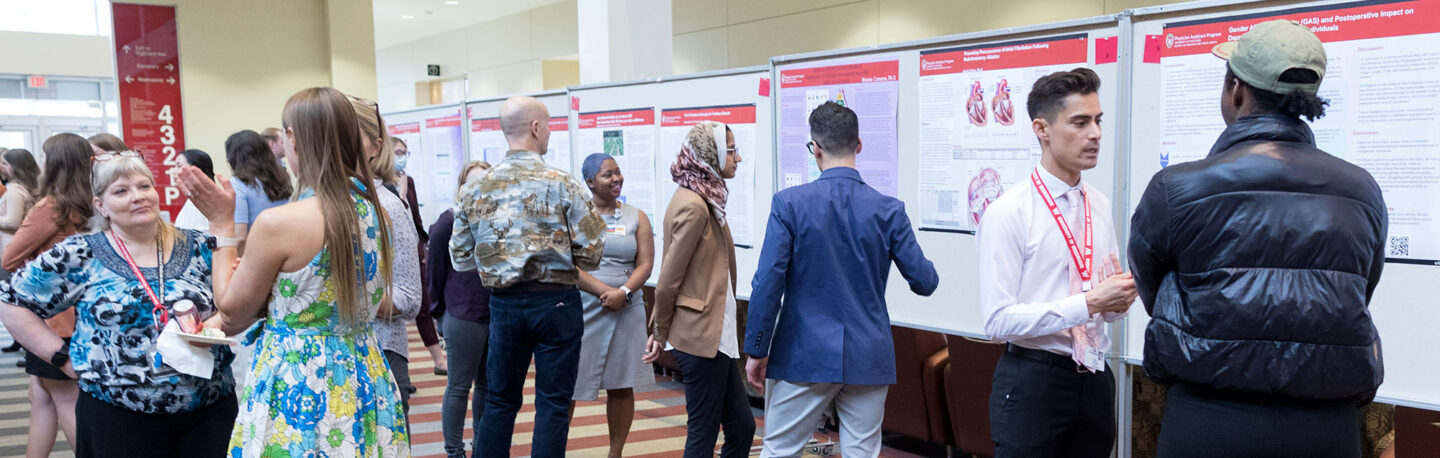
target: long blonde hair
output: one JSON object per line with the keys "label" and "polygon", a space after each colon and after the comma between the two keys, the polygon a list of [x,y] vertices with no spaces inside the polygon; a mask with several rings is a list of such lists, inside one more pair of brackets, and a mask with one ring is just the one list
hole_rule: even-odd
{"label": "long blonde hair", "polygon": [[380,152],[375,156],[367,159],[373,174],[383,182],[393,184],[399,179],[395,169],[395,158],[389,135],[383,118],[380,114],[378,104],[366,99],[350,96],[349,99],[356,113],[358,123],[366,144],[379,143]]}
{"label": "long blonde hair", "polygon": [[[332,88],[316,87],[299,91],[286,102],[282,119],[286,128],[293,130],[297,176],[300,188],[314,190],[324,218],[324,241],[331,273],[327,281],[335,296],[336,307],[341,324],[352,330],[371,320],[368,303],[373,292],[366,291],[364,278],[365,264],[364,255],[359,242],[362,237],[359,211],[351,193],[360,195],[380,219],[378,247],[381,257],[379,272],[387,288],[391,282],[392,251],[388,216],[380,204],[374,184],[374,176],[364,157],[360,129],[355,110],[346,95]],[[360,179],[360,187],[351,179]]]}

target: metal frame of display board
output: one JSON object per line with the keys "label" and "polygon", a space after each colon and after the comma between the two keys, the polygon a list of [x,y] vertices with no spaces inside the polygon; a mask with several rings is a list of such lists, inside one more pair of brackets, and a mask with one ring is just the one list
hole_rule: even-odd
{"label": "metal frame of display board", "polygon": [[470,99],[463,101],[466,105],[474,103],[482,103],[502,101],[512,97],[523,96],[527,96],[536,98],[559,95],[568,95],[568,91],[564,88],[555,89],[533,92],[512,94],[508,95],[482,98]]}

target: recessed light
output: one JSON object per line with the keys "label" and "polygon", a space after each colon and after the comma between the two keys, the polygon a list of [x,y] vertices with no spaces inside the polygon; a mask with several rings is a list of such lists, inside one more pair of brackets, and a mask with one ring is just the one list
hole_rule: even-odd
{"label": "recessed light", "polygon": [[444,2],[447,5],[458,5],[461,3],[457,0],[448,0]]}
{"label": "recessed light", "polygon": [[410,19],[414,19],[414,16],[412,15],[401,15],[401,19],[410,20]]}

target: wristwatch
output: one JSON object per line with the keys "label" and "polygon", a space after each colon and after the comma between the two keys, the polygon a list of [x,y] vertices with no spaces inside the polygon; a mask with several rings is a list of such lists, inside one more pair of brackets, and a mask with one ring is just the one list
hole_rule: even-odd
{"label": "wristwatch", "polygon": [[621,291],[628,297],[632,292],[628,287],[628,286],[623,285],[618,288]]}
{"label": "wristwatch", "polygon": [[57,368],[62,367],[69,362],[70,358],[69,351],[70,347],[68,341],[62,345],[62,347],[50,358],[50,363]]}
{"label": "wristwatch", "polygon": [[214,250],[223,247],[238,247],[238,239],[234,238],[210,235],[207,239],[207,244],[211,250]]}

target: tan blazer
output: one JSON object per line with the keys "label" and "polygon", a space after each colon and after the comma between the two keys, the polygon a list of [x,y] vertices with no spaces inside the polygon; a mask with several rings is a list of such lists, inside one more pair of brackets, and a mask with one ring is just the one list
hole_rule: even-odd
{"label": "tan blazer", "polygon": [[[727,289],[735,287],[736,267],[733,241],[728,225],[722,226],[713,216],[705,200],[698,193],[680,187],[672,198],[664,218],[664,251],[651,320],[652,335],[659,342],[668,342],[677,350],[699,357],[712,358],[717,354],[726,306]],[[743,315],[737,303],[737,329],[743,336]]]}

